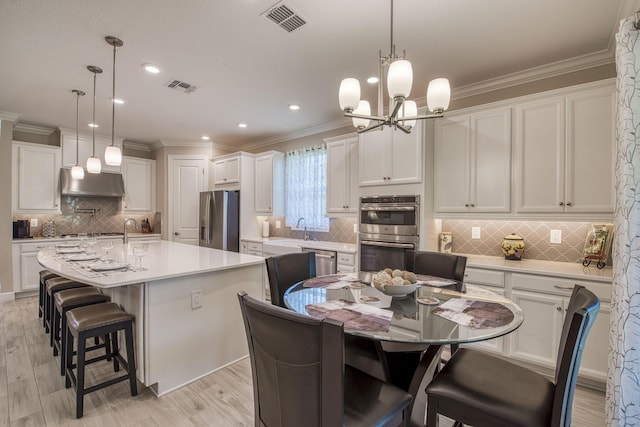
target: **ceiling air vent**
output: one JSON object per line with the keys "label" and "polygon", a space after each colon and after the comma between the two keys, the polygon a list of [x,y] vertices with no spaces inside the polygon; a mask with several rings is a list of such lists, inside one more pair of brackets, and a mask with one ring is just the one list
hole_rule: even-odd
{"label": "ceiling air vent", "polygon": [[167,82],[165,86],[171,89],[187,94],[194,92],[200,86],[193,85],[177,79],[173,78]]}
{"label": "ceiling air vent", "polygon": [[307,21],[289,7],[283,4],[279,4],[262,13],[265,16],[289,33],[297,29],[306,24]]}

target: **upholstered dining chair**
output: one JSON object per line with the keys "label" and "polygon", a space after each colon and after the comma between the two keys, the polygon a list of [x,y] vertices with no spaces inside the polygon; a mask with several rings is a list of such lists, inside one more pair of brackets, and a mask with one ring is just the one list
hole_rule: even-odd
{"label": "upholstered dining chair", "polygon": [[554,380],[508,361],[477,350],[462,348],[455,353],[441,371],[426,388],[428,404],[427,409],[427,427],[436,427],[439,413],[462,423],[476,426],[507,427],[544,427],[570,426],[573,397],[583,348],[589,331],[599,311],[600,301],[594,294],[582,286],[576,285],[572,293],[563,325]]}
{"label": "upholstered dining chair", "polygon": [[344,364],[343,356],[344,332],[342,323],[329,319],[320,319],[301,315],[289,310],[261,302],[242,292],[238,294],[247,337],[252,370],[256,427],[280,427],[387,426],[408,425],[409,414],[412,398],[408,393],[388,383],[377,379]]}
{"label": "upholstered dining chair", "polygon": [[292,253],[274,256],[265,259],[270,290],[271,303],[280,307],[286,308],[284,301],[284,294],[289,287],[301,281],[311,278],[316,277],[315,252],[295,252]]}
{"label": "upholstered dining chair", "polygon": [[458,292],[463,292],[464,277],[467,258],[463,256],[454,255],[445,253],[425,251],[406,251],[405,256],[405,269],[414,273],[435,276],[456,281],[455,288]]}

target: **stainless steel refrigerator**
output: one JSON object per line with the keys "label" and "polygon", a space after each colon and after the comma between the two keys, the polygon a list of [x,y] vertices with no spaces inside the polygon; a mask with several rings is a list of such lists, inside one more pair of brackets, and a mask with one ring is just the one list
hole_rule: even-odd
{"label": "stainless steel refrigerator", "polygon": [[234,191],[221,190],[217,191],[200,192],[199,220],[199,246],[201,246],[230,251],[239,252],[239,191]]}

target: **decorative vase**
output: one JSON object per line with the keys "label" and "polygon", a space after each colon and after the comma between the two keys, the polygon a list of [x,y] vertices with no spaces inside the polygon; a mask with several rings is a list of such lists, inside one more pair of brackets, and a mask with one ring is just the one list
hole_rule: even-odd
{"label": "decorative vase", "polygon": [[501,250],[505,257],[505,259],[512,260],[521,260],[523,255],[525,251],[524,239],[520,236],[513,233],[510,235],[505,236],[501,246]]}

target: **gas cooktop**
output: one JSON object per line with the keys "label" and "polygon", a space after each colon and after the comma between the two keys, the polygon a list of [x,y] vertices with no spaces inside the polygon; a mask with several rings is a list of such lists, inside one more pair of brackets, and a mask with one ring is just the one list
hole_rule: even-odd
{"label": "gas cooktop", "polygon": [[[86,233],[87,237],[88,236],[90,235],[99,237],[102,236],[123,236],[124,234],[125,233],[117,232],[104,232],[102,233]],[[80,237],[80,233],[69,233],[67,234],[61,234],[61,237]]]}

